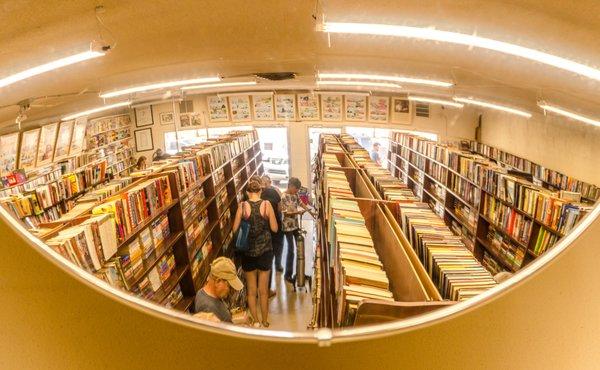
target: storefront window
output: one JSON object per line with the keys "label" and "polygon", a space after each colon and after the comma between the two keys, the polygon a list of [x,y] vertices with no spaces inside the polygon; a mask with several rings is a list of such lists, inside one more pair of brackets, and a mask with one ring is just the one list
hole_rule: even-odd
{"label": "storefront window", "polygon": [[175,154],[180,151],[182,147],[196,144],[207,140],[206,130],[204,128],[199,130],[190,130],[178,131],[166,132],[164,135],[166,153],[170,154]]}

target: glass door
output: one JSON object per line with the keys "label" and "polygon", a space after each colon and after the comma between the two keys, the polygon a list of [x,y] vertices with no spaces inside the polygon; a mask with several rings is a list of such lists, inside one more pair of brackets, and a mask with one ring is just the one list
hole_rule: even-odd
{"label": "glass door", "polygon": [[256,127],[260,143],[265,174],[271,178],[273,185],[283,190],[287,187],[290,171],[289,162],[288,130],[286,127]]}

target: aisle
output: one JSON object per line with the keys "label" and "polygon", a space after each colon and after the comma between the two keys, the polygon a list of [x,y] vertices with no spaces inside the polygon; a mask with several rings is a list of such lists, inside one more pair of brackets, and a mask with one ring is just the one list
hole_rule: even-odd
{"label": "aisle", "polygon": [[[306,331],[312,315],[312,292],[300,289],[294,293],[293,286],[285,281],[283,277],[283,273],[275,273],[272,288],[276,290],[277,295],[269,301],[269,317],[270,325],[269,329],[295,331]],[[313,260],[314,256],[313,229],[314,221],[310,219],[303,221],[303,227],[307,232],[305,243],[305,259],[306,263],[305,270],[307,275],[313,275]],[[287,248],[284,241],[283,262],[285,258],[287,252]]]}

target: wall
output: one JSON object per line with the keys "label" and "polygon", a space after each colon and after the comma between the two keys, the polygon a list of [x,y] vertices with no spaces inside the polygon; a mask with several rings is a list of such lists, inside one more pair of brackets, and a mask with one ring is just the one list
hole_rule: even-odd
{"label": "wall", "polygon": [[528,159],[550,169],[558,171],[593,184],[600,185],[600,174],[598,163],[600,156],[600,128],[575,121],[563,119],[552,115],[544,116],[537,113],[529,120],[512,115],[493,112],[484,112],[482,122],[482,132],[481,141],[487,144]]}

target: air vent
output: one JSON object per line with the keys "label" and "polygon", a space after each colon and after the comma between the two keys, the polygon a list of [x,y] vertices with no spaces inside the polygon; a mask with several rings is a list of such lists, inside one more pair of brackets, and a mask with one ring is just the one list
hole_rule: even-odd
{"label": "air vent", "polygon": [[416,103],[415,108],[416,116],[419,117],[429,118],[430,114],[429,108],[430,108],[429,104],[420,103]]}
{"label": "air vent", "polygon": [[278,72],[274,73],[256,73],[255,76],[261,78],[269,80],[274,81],[288,80],[295,79],[296,75],[294,72]]}
{"label": "air vent", "polygon": [[193,108],[193,101],[191,100],[184,100],[180,102],[179,103],[179,109],[180,113],[190,113],[194,111]]}

